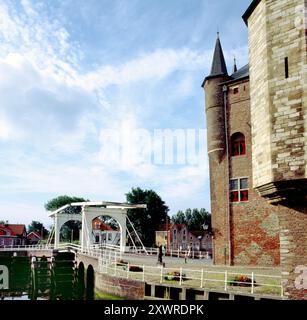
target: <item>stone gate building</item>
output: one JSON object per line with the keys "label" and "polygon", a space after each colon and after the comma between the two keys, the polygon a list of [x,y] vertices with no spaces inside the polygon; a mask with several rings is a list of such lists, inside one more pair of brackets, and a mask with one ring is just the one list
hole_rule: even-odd
{"label": "stone gate building", "polygon": [[294,298],[307,298],[307,155],[307,79],[306,24],[307,17],[306,10],[307,0],[254,0],[243,16],[249,32],[249,64],[238,71],[235,63],[232,75],[228,73],[219,37],[217,38],[211,72],[204,80],[203,85],[206,95],[206,107],[212,214],[214,237],[214,264],[274,266],[281,265],[286,293]]}

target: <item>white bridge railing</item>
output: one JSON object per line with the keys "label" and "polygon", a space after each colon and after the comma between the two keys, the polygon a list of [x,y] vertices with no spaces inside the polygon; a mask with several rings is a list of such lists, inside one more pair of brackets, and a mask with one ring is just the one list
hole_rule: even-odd
{"label": "white bridge railing", "polygon": [[163,283],[193,288],[208,289],[241,294],[258,294],[262,296],[268,296],[283,297],[283,287],[281,283],[282,276],[276,275],[271,275],[252,272],[236,272],[228,270],[222,271],[203,268],[201,269],[177,268],[168,268],[161,266],[153,266],[133,264],[119,259],[119,256],[106,254],[106,255],[99,258],[99,272],[111,275],[111,276],[136,280],[152,283]]}
{"label": "white bridge railing", "polygon": [[[231,270],[220,270],[220,267],[213,271],[212,268],[193,269],[178,267],[180,268],[167,268],[159,265],[153,266],[132,264],[123,260],[124,253],[120,252],[119,247],[110,245],[102,247],[94,246],[87,248],[83,248],[79,245],[67,243],[62,243],[57,249],[67,250],[98,258],[98,271],[107,274],[117,277],[132,279],[145,282],[156,283],[169,283],[194,288],[205,288],[215,290],[222,290],[226,292],[258,294],[262,296],[278,296],[283,297],[283,288],[281,282],[281,275],[273,275],[242,271],[239,273]],[[0,248],[0,251],[23,251],[54,250],[54,245],[28,245],[26,246],[8,246]]]}
{"label": "white bridge railing", "polygon": [[[70,243],[62,243],[56,248],[52,244],[32,245],[16,245],[6,246],[0,247],[0,251],[24,251],[49,250],[71,248],[71,249],[80,250],[82,249],[84,253],[89,252],[93,253],[93,255],[97,256],[101,255],[99,253],[105,250],[110,251],[120,252],[120,246],[116,245],[106,244],[94,244],[87,248],[83,248],[79,245],[74,244]],[[163,252],[164,257],[165,256],[181,258],[202,259],[210,259],[209,252],[197,251],[192,251],[176,249],[169,249]],[[158,255],[160,249],[151,247],[131,247],[127,246],[125,252],[125,253],[141,255]]]}
{"label": "white bridge railing", "polygon": [[16,246],[10,245],[12,246],[6,246],[0,247],[0,251],[37,251],[48,250],[52,250],[54,249],[54,245],[14,245]]}

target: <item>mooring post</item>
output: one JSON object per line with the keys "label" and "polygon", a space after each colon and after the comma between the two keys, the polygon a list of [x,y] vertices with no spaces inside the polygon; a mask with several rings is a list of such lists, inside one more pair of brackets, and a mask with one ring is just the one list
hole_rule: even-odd
{"label": "mooring post", "polygon": [[204,269],[202,269],[201,272],[201,283],[200,288],[203,288],[203,281],[204,273]]}
{"label": "mooring post", "polygon": [[180,271],[180,287],[182,284],[182,271],[183,271],[181,266]]}
{"label": "mooring post", "polygon": [[160,283],[163,283],[163,264],[161,267],[160,279]]}

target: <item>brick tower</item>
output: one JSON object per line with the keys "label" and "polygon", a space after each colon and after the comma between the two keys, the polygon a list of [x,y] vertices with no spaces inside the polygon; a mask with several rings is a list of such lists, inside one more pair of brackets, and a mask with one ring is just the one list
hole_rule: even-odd
{"label": "brick tower", "polygon": [[232,75],[228,75],[220,40],[218,36],[216,43],[213,59],[211,74],[205,78],[203,85],[206,95],[206,109],[208,149],[210,172],[211,206],[214,241],[214,251],[213,256],[215,264],[238,265],[278,266],[280,262],[279,229],[278,215],[275,208],[270,206],[252,187],[253,174],[252,169],[252,154],[249,79],[249,69],[248,65],[238,70],[235,62]]}
{"label": "brick tower", "polygon": [[238,70],[235,63],[232,75],[228,74],[219,36],[216,42],[211,73],[204,79],[203,86],[206,96],[206,110],[210,172],[211,206],[214,241],[213,255],[215,264],[253,265],[264,266],[281,266],[285,295],[291,299],[307,299],[307,99],[307,68],[307,43],[306,10],[307,0],[254,0],[243,17],[249,29],[249,64]]}
{"label": "brick tower", "polygon": [[[210,75],[206,77],[202,85],[205,89],[206,93],[206,108],[207,130],[208,151],[210,171],[211,207],[212,212],[218,212],[221,214],[213,214],[212,217],[213,226],[216,234],[214,238],[215,248],[213,255],[214,261],[219,264],[226,264],[230,261],[229,248],[230,240],[226,230],[229,230],[229,217],[224,209],[227,205],[228,200],[226,198],[224,185],[227,184],[227,168],[225,164],[226,138],[224,99],[223,88],[222,83],[229,80],[228,73],[220,40],[218,34],[215,47],[211,71]],[[223,232],[221,232],[220,228],[223,228]],[[224,195],[222,198],[220,195]]]}

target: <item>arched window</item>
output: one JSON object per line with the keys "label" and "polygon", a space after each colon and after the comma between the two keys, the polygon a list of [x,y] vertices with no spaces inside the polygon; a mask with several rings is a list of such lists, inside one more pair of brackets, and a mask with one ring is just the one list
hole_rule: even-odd
{"label": "arched window", "polygon": [[246,150],[245,137],[243,134],[238,132],[238,133],[233,134],[231,137],[231,156],[237,156],[244,155],[246,154]]}

